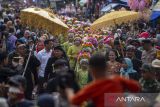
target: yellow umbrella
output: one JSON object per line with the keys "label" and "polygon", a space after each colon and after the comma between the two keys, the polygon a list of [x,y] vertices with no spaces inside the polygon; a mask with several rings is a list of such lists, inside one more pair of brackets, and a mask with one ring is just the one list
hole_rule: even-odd
{"label": "yellow umbrella", "polygon": [[52,13],[46,10],[38,8],[28,8],[21,11],[21,16],[22,24],[28,25],[28,26],[36,28],[41,29],[47,30],[49,32],[53,35],[66,34],[68,29],[68,26],[59,19]]}
{"label": "yellow umbrella", "polygon": [[111,26],[115,26],[115,24],[119,24],[118,25],[123,23],[127,23],[129,21],[133,21],[139,19],[139,14],[138,12],[128,11],[114,11],[112,12],[107,14],[103,16],[98,19],[91,25],[91,29],[93,30],[100,29],[106,29],[106,28]]}

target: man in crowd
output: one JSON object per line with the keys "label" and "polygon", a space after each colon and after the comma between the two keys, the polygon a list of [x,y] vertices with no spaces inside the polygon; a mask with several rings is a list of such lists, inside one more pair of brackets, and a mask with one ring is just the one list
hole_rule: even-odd
{"label": "man in crowd", "polygon": [[158,58],[152,61],[152,66],[153,70],[156,74],[156,78],[160,83],[160,71],[159,73],[160,69],[160,59]]}
{"label": "man in crowd", "polygon": [[151,93],[156,92],[154,93],[158,92],[156,93],[160,92],[160,84],[155,77],[156,77],[155,72],[153,70],[151,65],[147,64],[143,64],[142,66],[142,70],[141,73],[142,71],[142,76],[140,80],[139,81],[140,83],[142,88],[142,92],[149,93]]}
{"label": "man in crowd", "polygon": [[14,30],[14,28],[10,28],[9,30],[9,34],[7,40],[7,52],[9,53],[15,50],[15,43],[17,39],[17,38],[14,33],[15,33]]}
{"label": "man in crowd", "polygon": [[136,50],[135,48],[135,57],[140,60],[141,60],[142,55],[142,51],[141,51],[138,49],[140,45],[140,44],[139,40],[135,39],[130,41],[130,45],[131,45],[135,46]]}
{"label": "man in crowd", "polygon": [[151,64],[152,62],[156,57],[156,50],[153,46],[153,44],[151,40],[147,39],[146,39],[142,41],[143,45],[144,52],[143,50],[142,54],[142,58],[141,59],[143,63],[146,63]]}
{"label": "man in crowd", "polygon": [[7,94],[6,90],[7,92],[7,87],[5,86],[8,82],[9,78],[10,77],[14,75],[16,75],[16,73],[12,70],[11,69],[6,67],[8,63],[8,58],[6,53],[4,52],[0,52],[0,96],[3,97],[7,97]]}
{"label": "man in crowd", "polygon": [[49,58],[51,57],[52,50],[51,50],[53,46],[53,44],[52,40],[45,40],[44,43],[45,48],[42,50],[38,52],[37,57],[41,64],[39,70],[39,75],[38,73],[39,79],[39,88],[38,86],[39,90],[39,93],[43,93],[43,86],[44,78],[45,68]]}
{"label": "man in crowd", "polygon": [[8,78],[16,74],[15,72],[5,66],[9,65],[8,64],[8,58],[6,53],[4,52],[0,52],[0,83],[7,83],[8,82]]}
{"label": "man in crowd", "polygon": [[9,81],[9,86],[10,84],[9,88],[8,97],[8,102],[10,107],[32,107],[34,106],[33,102],[26,100],[25,97],[26,83],[26,79],[20,75],[16,75],[16,76],[11,77]]}
{"label": "man in crowd", "polygon": [[20,48],[19,50],[20,47],[18,46],[25,43],[21,40],[19,39],[17,39],[15,43],[15,47],[16,47],[14,51],[10,52],[8,56],[8,59],[9,63],[8,61],[9,65],[8,63],[9,67],[14,67],[12,65],[12,61],[14,57],[19,55]]}
{"label": "man in crowd", "polygon": [[20,39],[24,41],[26,43],[28,43],[29,37],[31,36],[31,32],[28,30],[27,29],[24,33],[24,36],[21,38]]}
{"label": "man in crowd", "polygon": [[25,44],[21,44],[17,46],[17,54],[14,54],[14,55],[10,62],[11,62],[11,66],[10,64],[11,70],[12,68],[15,72],[16,73],[21,75],[23,74],[26,79],[27,83],[26,83],[27,85],[25,94],[26,98],[31,100],[32,98],[32,91],[34,87],[35,84],[36,86],[38,79],[38,72],[37,74],[38,69],[37,68],[39,67],[40,63],[38,59],[33,55],[31,54],[28,64],[27,62],[29,57],[28,58],[29,54],[28,56],[29,53],[27,52],[27,48]]}

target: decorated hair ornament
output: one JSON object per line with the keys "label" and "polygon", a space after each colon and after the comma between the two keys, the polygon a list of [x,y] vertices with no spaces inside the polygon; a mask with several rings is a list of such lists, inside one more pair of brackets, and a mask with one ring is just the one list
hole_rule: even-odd
{"label": "decorated hair ornament", "polygon": [[88,41],[92,43],[95,48],[98,46],[98,42],[96,38],[92,37],[90,37],[89,36]]}
{"label": "decorated hair ornament", "polygon": [[90,42],[86,42],[82,44],[82,50],[83,52],[87,52],[92,53],[95,49],[92,43]]}
{"label": "decorated hair ornament", "polygon": [[78,61],[80,61],[82,59],[88,59],[89,60],[91,56],[92,55],[88,52],[80,52],[78,56]]}

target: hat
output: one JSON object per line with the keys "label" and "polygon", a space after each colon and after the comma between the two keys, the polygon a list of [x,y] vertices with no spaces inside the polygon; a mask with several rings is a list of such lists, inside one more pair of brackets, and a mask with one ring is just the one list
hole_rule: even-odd
{"label": "hat", "polygon": [[24,88],[26,87],[26,80],[23,76],[19,75],[15,75],[17,76],[14,76],[9,79],[9,83],[10,85],[18,87],[21,86]]}
{"label": "hat", "polygon": [[156,59],[152,61],[152,67],[159,68],[160,68],[160,60],[158,59]]}
{"label": "hat", "polygon": [[151,70],[151,65],[150,65],[146,63],[142,65],[141,70],[144,70],[146,72],[150,72]]}
{"label": "hat", "polygon": [[55,107],[55,102],[53,96],[49,94],[45,94],[41,95],[38,99],[37,102],[38,107]]}

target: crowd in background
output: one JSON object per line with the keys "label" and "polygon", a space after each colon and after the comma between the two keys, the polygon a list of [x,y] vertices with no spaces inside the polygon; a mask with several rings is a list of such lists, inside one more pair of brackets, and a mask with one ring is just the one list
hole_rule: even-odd
{"label": "crowd in background", "polygon": [[[146,93],[159,93],[160,89],[160,72],[159,74],[160,66],[160,25],[158,25],[153,29],[149,23],[142,20],[132,23],[124,24],[113,27],[106,30],[98,30],[93,32],[89,27],[91,22],[88,22],[79,21],[79,18],[76,18],[64,16],[59,16],[69,27],[68,35],[52,35],[47,32],[42,30],[32,29],[21,24],[21,20],[19,16],[20,11],[14,10],[1,10],[0,21],[0,50],[1,48],[0,57],[0,95],[2,98],[0,101],[4,107],[30,107],[34,106],[45,107],[69,107],[74,105],[95,107],[104,107],[104,93],[118,93],[131,92],[135,93],[139,92]],[[153,107],[160,107],[160,100],[155,100]],[[142,107],[150,107],[146,103]],[[85,10],[81,14],[87,14]],[[123,107],[122,105],[117,107]]]}
{"label": "crowd in background", "polygon": [[60,9],[59,11],[58,9],[58,13],[64,15],[71,17],[76,17],[80,20],[82,21],[86,21],[88,19],[93,22],[95,20],[100,17],[101,13],[100,12],[102,8],[108,4],[108,2],[102,0],[94,3],[93,1],[89,0],[87,1],[89,2],[82,4],[79,3],[75,4],[72,2],[68,4],[67,3],[65,7]]}

